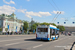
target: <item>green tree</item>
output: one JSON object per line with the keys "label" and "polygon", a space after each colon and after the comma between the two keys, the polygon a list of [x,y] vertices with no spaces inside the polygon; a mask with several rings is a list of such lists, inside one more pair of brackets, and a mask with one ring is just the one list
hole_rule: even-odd
{"label": "green tree", "polygon": [[56,24],[52,23],[48,23],[44,22],[44,23],[39,24],[42,25],[51,25],[49,24],[56,26]]}
{"label": "green tree", "polygon": [[40,25],[51,25],[49,23],[43,22],[45,23],[41,23]]}
{"label": "green tree", "polygon": [[63,26],[57,26],[57,29],[58,27],[60,31],[65,31],[65,27]]}
{"label": "green tree", "polygon": [[8,30],[8,28],[5,28],[6,33]]}
{"label": "green tree", "polygon": [[2,16],[5,16],[5,14],[2,14]]}
{"label": "green tree", "polygon": [[50,23],[51,25],[56,26],[56,24],[52,23]]}
{"label": "green tree", "polygon": [[24,21],[24,26],[23,26],[25,31],[27,31],[28,26],[28,22],[26,21]]}
{"label": "green tree", "polygon": [[30,27],[32,28],[31,31],[35,30],[37,26],[35,25],[37,24],[34,24]]}
{"label": "green tree", "polygon": [[36,27],[37,26],[41,23],[35,23]]}
{"label": "green tree", "polygon": [[0,33],[2,30],[2,28],[0,28]]}

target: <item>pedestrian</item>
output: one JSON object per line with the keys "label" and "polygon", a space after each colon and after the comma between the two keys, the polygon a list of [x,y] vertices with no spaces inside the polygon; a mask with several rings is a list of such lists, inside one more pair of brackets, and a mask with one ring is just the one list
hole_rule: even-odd
{"label": "pedestrian", "polygon": [[8,35],[8,32],[6,32],[6,35]]}
{"label": "pedestrian", "polygon": [[12,32],[9,34],[12,35]]}
{"label": "pedestrian", "polygon": [[8,30],[8,34],[9,36],[9,32]]}

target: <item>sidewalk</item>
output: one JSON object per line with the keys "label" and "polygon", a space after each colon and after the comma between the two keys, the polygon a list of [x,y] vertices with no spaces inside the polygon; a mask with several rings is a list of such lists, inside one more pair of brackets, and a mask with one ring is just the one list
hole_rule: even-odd
{"label": "sidewalk", "polygon": [[11,36],[25,36],[34,35],[36,34],[27,34],[23,35],[0,35],[0,37],[4,37]]}

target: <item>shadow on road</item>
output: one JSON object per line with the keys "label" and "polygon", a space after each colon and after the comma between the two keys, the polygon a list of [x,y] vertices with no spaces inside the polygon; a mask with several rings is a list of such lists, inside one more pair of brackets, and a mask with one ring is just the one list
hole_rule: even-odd
{"label": "shadow on road", "polygon": [[28,50],[26,49],[18,49],[9,48],[9,49],[6,50]]}
{"label": "shadow on road", "polygon": [[3,47],[0,47],[0,49],[3,49]]}
{"label": "shadow on road", "polygon": [[50,42],[47,40],[38,40],[34,38],[35,39],[26,39],[23,41],[34,41],[45,42]]}
{"label": "shadow on road", "polygon": [[4,48],[0,47],[0,50],[28,50],[26,49],[22,49],[10,48]]}

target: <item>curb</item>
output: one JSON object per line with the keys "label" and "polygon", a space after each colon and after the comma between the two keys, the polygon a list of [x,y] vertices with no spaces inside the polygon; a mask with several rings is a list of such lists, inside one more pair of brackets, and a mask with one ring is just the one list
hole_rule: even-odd
{"label": "curb", "polygon": [[[28,35],[0,35],[0,37],[6,37],[9,36],[7,37],[12,36],[30,36]],[[36,35],[34,34],[29,34],[32,35]]]}

